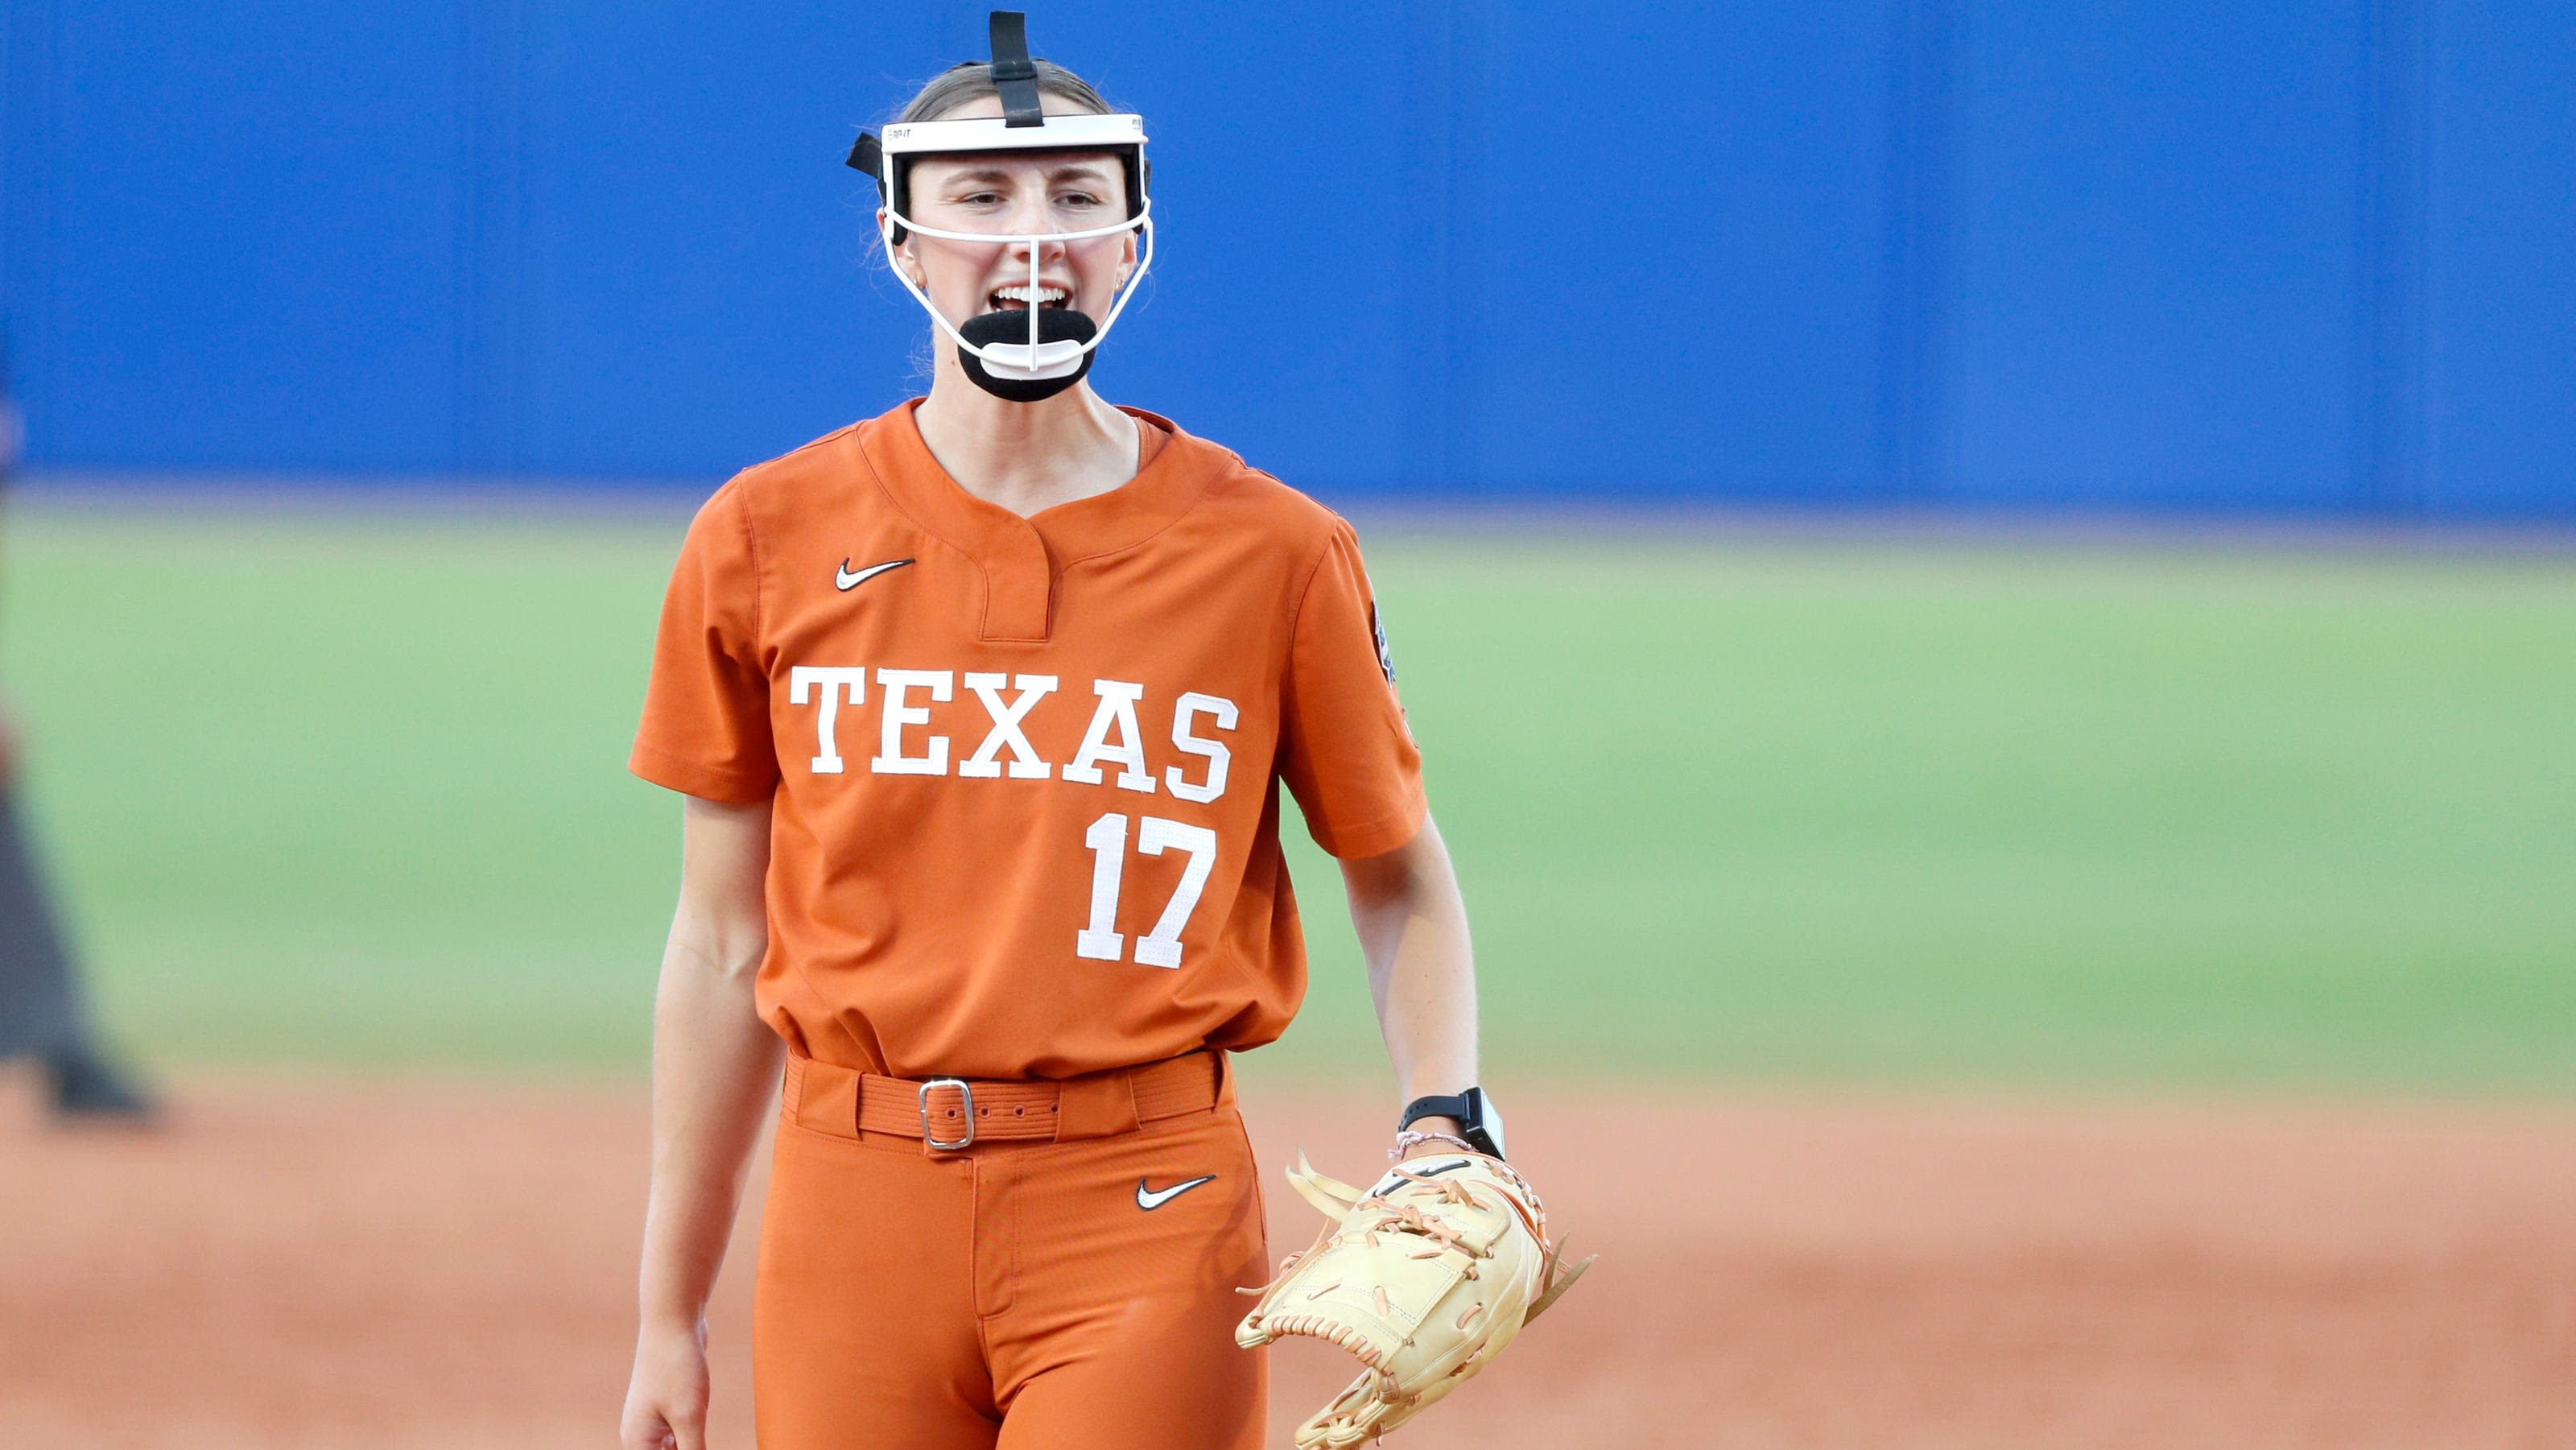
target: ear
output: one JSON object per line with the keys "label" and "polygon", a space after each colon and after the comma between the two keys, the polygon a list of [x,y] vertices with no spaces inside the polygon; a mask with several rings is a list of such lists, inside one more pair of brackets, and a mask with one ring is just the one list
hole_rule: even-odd
{"label": "ear", "polygon": [[927,289],[926,273],[919,259],[914,238],[907,236],[903,242],[896,245],[888,254],[889,265],[897,269],[916,287]]}
{"label": "ear", "polygon": [[[887,258],[889,266],[899,269],[918,286],[925,285],[924,276],[917,257],[914,237],[907,234],[902,242],[888,245]],[[881,243],[889,234],[890,212],[881,206],[876,215],[878,233]]]}

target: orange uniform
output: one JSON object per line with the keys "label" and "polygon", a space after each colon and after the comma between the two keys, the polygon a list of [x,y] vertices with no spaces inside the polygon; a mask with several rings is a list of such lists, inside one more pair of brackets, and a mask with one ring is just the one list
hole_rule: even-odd
{"label": "orange uniform", "polygon": [[[736,476],[700,511],[673,574],[632,769],[648,780],[701,797],[773,803],[768,952],[756,982],[759,1012],[789,1045],[792,1064],[760,1273],[759,1394],[764,1446],[1130,1444],[1138,1403],[1181,1378],[1198,1388],[1169,1398],[1173,1429],[1131,1443],[1249,1445],[1259,1436],[1259,1360],[1232,1346],[1233,1287],[1265,1278],[1256,1189],[1222,1057],[1275,1039],[1302,1000],[1304,952],[1277,832],[1282,779],[1327,851],[1359,858],[1405,845],[1425,816],[1417,752],[1402,717],[1354,534],[1339,518],[1221,449],[1140,412],[1141,471],[1121,488],[1022,518],[965,493],[930,456],[907,405]],[[951,1153],[923,1142],[960,1138],[973,1115],[980,1141]],[[918,1087],[945,1078],[982,1080],[969,1115],[970,1089]]]}

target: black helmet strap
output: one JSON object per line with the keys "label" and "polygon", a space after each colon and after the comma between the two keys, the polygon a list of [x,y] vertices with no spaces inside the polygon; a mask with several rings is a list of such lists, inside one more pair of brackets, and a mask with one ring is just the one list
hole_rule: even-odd
{"label": "black helmet strap", "polygon": [[1041,98],[1036,84],[1037,72],[1027,46],[1024,12],[997,10],[990,12],[989,31],[992,58],[989,69],[1003,105],[1005,124],[1010,127],[1038,127],[1044,124]]}

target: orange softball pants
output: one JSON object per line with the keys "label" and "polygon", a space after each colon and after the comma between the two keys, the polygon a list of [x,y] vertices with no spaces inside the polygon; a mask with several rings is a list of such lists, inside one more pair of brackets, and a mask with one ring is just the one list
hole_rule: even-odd
{"label": "orange softball pants", "polygon": [[[983,1136],[960,1151],[930,1149],[920,1132],[873,1131],[863,1123],[899,1124],[893,1105],[920,1102],[917,1085],[792,1060],[781,1112],[757,1270],[754,1335],[756,1419],[761,1450],[1255,1450],[1266,1414],[1266,1358],[1231,1339],[1248,1299],[1232,1291],[1268,1279],[1265,1229],[1254,1161],[1220,1054],[1160,1066],[1206,1065],[1196,1107],[1156,1117],[1153,1091],[1131,1088],[1124,1073],[1070,1083],[1044,1137]],[[980,1084],[979,1114],[1025,1129],[1036,1102],[1015,1109],[993,1085]],[[956,1139],[962,1094],[938,1088],[938,1137]]]}

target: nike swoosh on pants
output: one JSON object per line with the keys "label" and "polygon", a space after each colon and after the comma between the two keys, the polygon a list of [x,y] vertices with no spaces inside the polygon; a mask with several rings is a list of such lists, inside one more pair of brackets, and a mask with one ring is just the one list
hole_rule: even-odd
{"label": "nike swoosh on pants", "polygon": [[1162,1190],[1149,1190],[1146,1179],[1139,1178],[1136,1191],[1136,1200],[1139,1208],[1148,1211],[1158,1208],[1184,1192],[1214,1180],[1215,1175],[1207,1175],[1184,1181]]}

